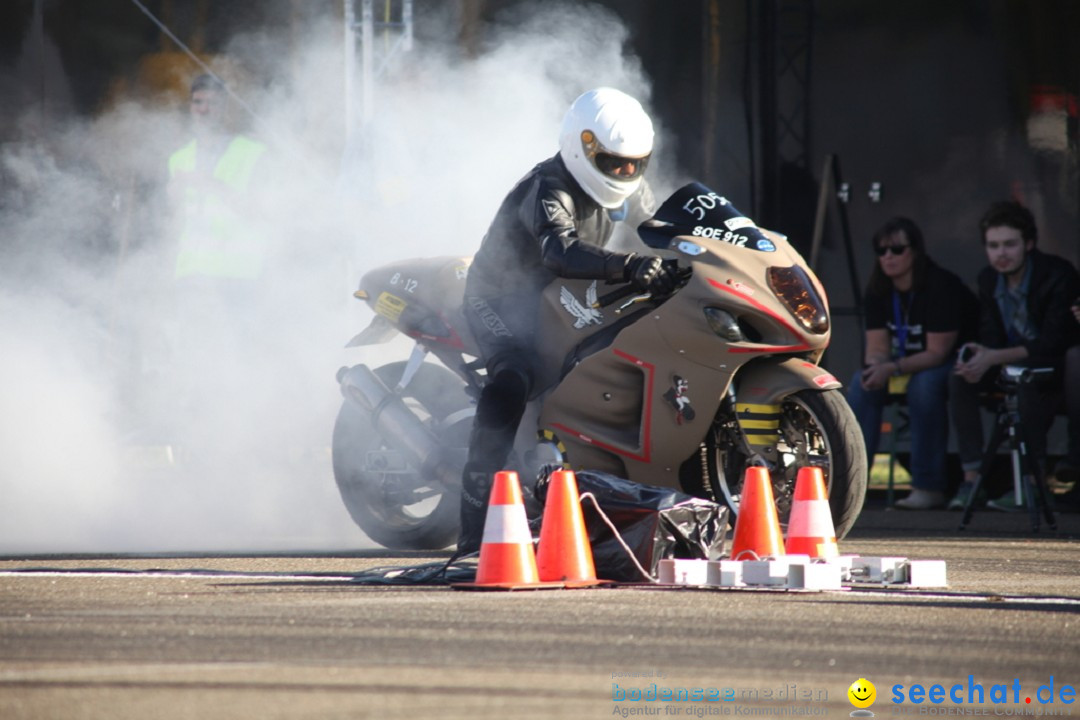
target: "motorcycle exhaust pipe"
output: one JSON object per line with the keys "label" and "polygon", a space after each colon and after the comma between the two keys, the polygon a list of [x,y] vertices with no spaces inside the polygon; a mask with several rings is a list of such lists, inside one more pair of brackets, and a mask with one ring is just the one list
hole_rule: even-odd
{"label": "motorcycle exhaust pipe", "polygon": [[393,449],[403,454],[423,475],[434,478],[446,488],[460,489],[462,472],[465,461],[465,451],[456,452],[443,446],[435,434],[406,406],[401,397],[392,391],[365,365],[360,364],[349,368],[340,368],[337,377],[344,397],[357,403],[370,414],[374,428]]}

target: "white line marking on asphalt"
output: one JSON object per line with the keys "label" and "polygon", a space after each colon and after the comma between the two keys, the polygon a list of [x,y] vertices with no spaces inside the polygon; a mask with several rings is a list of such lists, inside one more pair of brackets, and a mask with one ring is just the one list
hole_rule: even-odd
{"label": "white line marking on asphalt", "polygon": [[341,574],[267,573],[247,573],[231,571],[198,571],[139,570],[127,571],[105,570],[98,571],[84,570],[63,571],[30,570],[0,571],[0,577],[20,577],[24,578],[41,577],[71,577],[76,578],[99,577],[122,578],[146,578],[150,577],[165,578],[230,579],[287,580],[292,579],[315,580],[353,580],[356,576],[352,574]]}

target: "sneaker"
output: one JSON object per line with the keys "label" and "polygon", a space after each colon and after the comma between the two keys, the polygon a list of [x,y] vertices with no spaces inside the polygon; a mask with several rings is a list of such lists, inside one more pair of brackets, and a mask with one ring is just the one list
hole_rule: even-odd
{"label": "sneaker", "polygon": [[912,490],[908,496],[896,502],[895,507],[899,509],[910,510],[928,510],[942,507],[946,501],[943,492],[922,490],[917,488]]}
{"label": "sneaker", "polygon": [[[970,496],[975,486],[975,482],[964,482],[959,487],[955,496],[948,502],[947,510],[963,510],[966,505],[968,497]],[[985,500],[985,492],[981,487],[974,504],[977,506]]]}
{"label": "sneaker", "polygon": [[1024,506],[1017,503],[1014,491],[1010,491],[996,499],[990,500],[986,505],[993,509],[1005,512],[1017,512],[1023,510]]}

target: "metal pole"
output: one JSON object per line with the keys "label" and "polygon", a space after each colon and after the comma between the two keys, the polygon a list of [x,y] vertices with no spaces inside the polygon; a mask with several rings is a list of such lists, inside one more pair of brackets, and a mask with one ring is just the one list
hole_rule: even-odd
{"label": "metal pole", "polygon": [[704,86],[705,104],[703,118],[702,147],[702,173],[706,183],[711,187],[714,183],[714,168],[716,167],[718,92],[721,62],[721,40],[720,13],[717,0],[709,0],[703,11],[704,18],[703,33],[705,46],[704,57]]}
{"label": "metal pole", "polygon": [[1024,470],[1021,465],[1021,454],[1020,450],[1016,445],[1017,438],[1016,437],[1015,429],[1011,428],[1010,433],[1013,446],[1011,453],[1011,457],[1014,485],[1014,499],[1017,506],[1023,506],[1025,502],[1024,497]]}
{"label": "metal pole", "polygon": [[[840,201],[838,205],[839,216],[847,261],[848,273],[854,300],[857,310],[857,314],[862,315],[861,303],[862,299],[862,293],[855,261],[855,254],[846,206],[846,202]],[[832,154],[832,170],[833,182],[838,186],[843,185],[838,156]]]}
{"label": "metal pole", "polygon": [[832,174],[833,164],[833,155],[826,156],[823,169],[815,217],[809,262],[812,270],[817,271],[824,230],[829,199],[834,196],[834,182]]}
{"label": "metal pole", "polygon": [[44,0],[35,0],[33,8],[33,33],[39,55],[38,61],[40,96],[40,112],[41,134],[44,138],[46,120],[46,80],[45,57],[45,46],[43,24],[43,8]]}
{"label": "metal pole", "polygon": [[761,156],[760,207],[755,209],[756,216],[770,227],[775,227],[779,216],[779,167],[780,163],[779,134],[778,82],[777,75],[778,16],[777,0],[764,0],[756,5],[759,12],[759,92],[760,142]]}
{"label": "metal pole", "polygon": [[365,123],[371,118],[373,110],[373,5],[372,0],[362,0],[361,13],[361,86],[362,97],[361,118]]}
{"label": "metal pole", "polygon": [[343,0],[344,48],[344,64],[345,138],[345,148],[350,146],[355,124],[355,66],[356,62],[355,31],[355,17],[354,0]]}

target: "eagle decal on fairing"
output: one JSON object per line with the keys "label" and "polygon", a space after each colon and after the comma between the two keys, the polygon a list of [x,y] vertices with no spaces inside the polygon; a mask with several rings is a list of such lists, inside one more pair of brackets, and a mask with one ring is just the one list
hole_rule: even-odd
{"label": "eagle decal on fairing", "polygon": [[597,299],[597,281],[594,280],[589,286],[586,291],[584,304],[578,301],[566,286],[562,286],[560,290],[560,301],[563,306],[575,319],[574,328],[580,329],[592,324],[602,324],[603,318],[603,313],[593,307]]}

